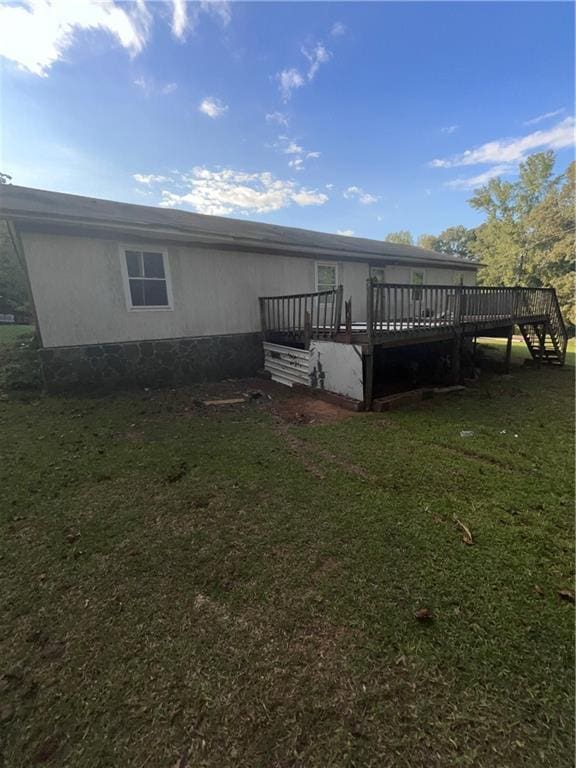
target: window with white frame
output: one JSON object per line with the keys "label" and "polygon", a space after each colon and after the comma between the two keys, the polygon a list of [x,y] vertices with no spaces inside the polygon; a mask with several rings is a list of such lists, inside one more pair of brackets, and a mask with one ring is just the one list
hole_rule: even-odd
{"label": "window with white frame", "polygon": [[168,271],[167,256],[165,252],[151,249],[142,250],[131,248],[122,248],[122,255],[124,263],[128,306],[132,309],[170,309],[172,302]]}
{"label": "window with white frame", "polygon": [[375,281],[379,283],[386,283],[386,275],[384,267],[380,267],[370,266],[370,277]]}
{"label": "window with white frame", "polygon": [[412,298],[414,301],[418,301],[422,299],[423,292],[421,286],[425,285],[425,273],[423,270],[419,270],[413,269],[411,275],[411,284],[415,286],[412,290]]}
{"label": "window with white frame", "polygon": [[338,267],[336,263],[322,262],[316,262],[316,291],[318,292],[335,290],[338,285]]}

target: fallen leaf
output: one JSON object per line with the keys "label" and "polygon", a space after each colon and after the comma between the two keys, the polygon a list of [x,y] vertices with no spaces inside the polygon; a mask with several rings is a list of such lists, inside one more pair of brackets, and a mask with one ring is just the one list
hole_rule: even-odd
{"label": "fallen leaf", "polygon": [[574,604],[575,602],[575,597],[574,593],[570,590],[566,589],[558,590],[558,594],[561,599],[567,602]]}
{"label": "fallen leaf", "polygon": [[431,610],[426,607],[418,609],[415,613],[415,618],[420,621],[429,621],[433,618]]}
{"label": "fallen leaf", "polygon": [[534,587],[534,591],[539,595],[543,596],[544,595],[544,591],[539,585],[535,585]]}
{"label": "fallen leaf", "polygon": [[456,517],[454,517],[456,524],[461,528],[463,532],[462,541],[467,545],[473,545],[474,541],[473,540],[472,534],[469,528]]}

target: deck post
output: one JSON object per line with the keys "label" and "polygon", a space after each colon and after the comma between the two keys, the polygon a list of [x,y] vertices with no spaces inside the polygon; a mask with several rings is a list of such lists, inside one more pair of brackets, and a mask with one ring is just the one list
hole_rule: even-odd
{"label": "deck post", "polygon": [[345,311],[345,339],[346,343],[351,344],[352,342],[352,299],[351,297],[344,303]]}
{"label": "deck post", "polygon": [[510,326],[509,332],[508,332],[506,348],[505,355],[505,372],[510,374],[511,364],[512,343],[513,339],[513,326]]}
{"label": "deck post", "polygon": [[452,383],[455,385],[459,384],[460,380],[461,364],[461,357],[462,335],[460,331],[456,331],[453,341],[452,350],[452,366],[451,373]]}
{"label": "deck post", "polygon": [[310,343],[312,334],[312,325],[311,314],[307,311],[305,311],[304,316],[304,346],[307,351],[310,347]]}
{"label": "deck post", "polygon": [[343,285],[339,284],[336,295],[336,301],[334,321],[334,326],[332,332],[333,337],[337,336],[340,330],[341,322],[342,309],[343,299]]}
{"label": "deck post", "polygon": [[261,330],[263,337],[266,342],[267,339],[267,330],[266,317],[266,313],[265,298],[259,298],[260,312]]}

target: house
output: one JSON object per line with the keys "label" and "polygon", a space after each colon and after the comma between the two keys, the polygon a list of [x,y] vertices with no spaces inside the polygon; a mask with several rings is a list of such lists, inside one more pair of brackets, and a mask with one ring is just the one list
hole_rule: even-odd
{"label": "house", "polygon": [[47,387],[54,390],[77,386],[191,382],[252,375],[262,367],[265,349],[269,368],[282,366],[283,351],[266,349],[262,342],[308,355],[305,381],[322,387],[354,359],[361,375],[352,394],[346,386],[334,385],[336,391],[370,402],[373,348],[408,341],[453,341],[462,331],[462,291],[469,291],[468,308],[474,296],[474,318],[492,313],[481,328],[511,333],[513,317],[510,294],[487,295],[475,288],[477,264],[417,247],[160,208],[115,202],[10,185],[0,187],[0,218],[6,219],[15,245],[27,271],[41,345],[42,366]]}

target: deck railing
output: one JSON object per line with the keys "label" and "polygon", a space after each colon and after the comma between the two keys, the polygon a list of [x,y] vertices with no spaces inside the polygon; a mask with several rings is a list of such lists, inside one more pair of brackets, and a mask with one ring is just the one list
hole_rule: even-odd
{"label": "deck railing", "polygon": [[288,295],[260,297],[261,326],[265,339],[272,341],[277,337],[307,343],[311,338],[333,338],[338,334],[341,324],[343,287],[340,286],[332,290]]}
{"label": "deck railing", "polygon": [[500,322],[504,325],[530,319],[547,322],[549,331],[565,352],[567,335],[554,289],[545,288],[519,288],[505,287],[413,285],[381,283],[369,280],[367,288],[367,335],[373,340],[382,335],[397,334],[403,336],[430,332],[461,328],[465,325],[492,326]]}

